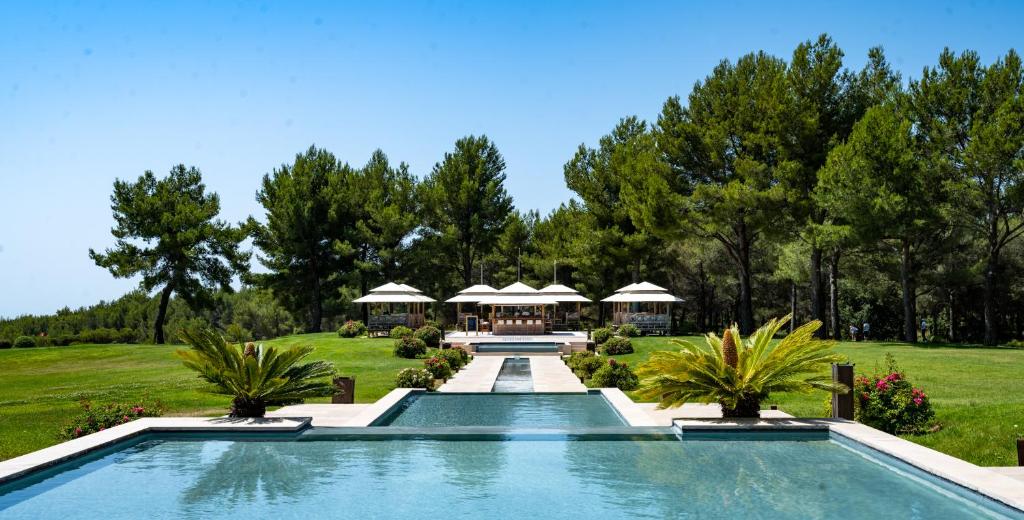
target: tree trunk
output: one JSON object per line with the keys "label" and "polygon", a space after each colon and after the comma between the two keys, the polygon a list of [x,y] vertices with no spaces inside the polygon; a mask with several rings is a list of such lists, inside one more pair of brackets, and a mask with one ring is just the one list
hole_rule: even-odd
{"label": "tree trunk", "polygon": [[953,291],[949,291],[948,302],[949,309],[948,316],[948,336],[951,343],[956,343],[956,324],[955,301],[955,295]]}
{"label": "tree trunk", "polygon": [[901,243],[901,259],[900,272],[902,296],[902,302],[904,318],[904,329],[903,340],[909,343],[916,343],[917,339],[916,330],[916,289],[913,278],[913,269],[910,244],[909,239],[904,238]]}
{"label": "tree trunk", "polygon": [[752,300],[750,265],[750,240],[746,232],[745,224],[741,223],[738,235],[738,252],[739,298],[737,312],[740,332],[745,336],[754,332],[754,322]]}
{"label": "tree trunk", "polygon": [[641,261],[640,257],[638,256],[634,258],[634,262],[631,275],[633,283],[637,283],[640,281]]}
{"label": "tree trunk", "polygon": [[311,303],[310,328],[309,332],[320,332],[323,314],[322,293],[321,284],[318,273],[314,273],[313,288],[313,297]]}
{"label": "tree trunk", "polygon": [[473,253],[472,247],[467,245],[461,248],[461,259],[463,270],[463,279],[464,287],[470,287],[472,283]]}
{"label": "tree trunk", "polygon": [[722,410],[723,418],[754,418],[759,417],[760,403],[760,397],[756,396],[749,396],[745,395],[740,398],[734,408],[728,408],[725,404],[720,403]]}
{"label": "tree trunk", "polygon": [[822,272],[822,263],[823,251],[817,247],[812,247],[811,252],[810,265],[809,269],[810,283],[811,316],[813,320],[819,320],[824,326],[815,331],[815,336],[819,338],[827,337],[828,333],[826,314],[826,304],[824,282],[824,278]]}
{"label": "tree trunk", "polygon": [[155,329],[155,344],[165,344],[165,337],[163,327],[166,316],[166,311],[169,303],[169,299],[173,289],[173,285],[169,282],[162,291],[157,314],[154,325]]}
{"label": "tree trunk", "polygon": [[[837,340],[841,339],[841,318],[839,308],[839,263],[841,251],[837,248],[831,253],[829,261],[829,303],[830,325],[832,337]],[[863,326],[858,323],[858,327]]]}
{"label": "tree trunk", "polygon": [[[369,307],[367,303],[361,303],[361,313],[363,324],[369,325]],[[368,282],[366,279],[364,272],[361,276],[361,295],[364,296],[368,294]]]}
{"label": "tree trunk", "polygon": [[790,312],[791,318],[789,324],[789,333],[792,334],[795,329],[795,324],[797,320],[796,311],[797,313],[797,288],[795,282],[791,284],[790,305]]}
{"label": "tree trunk", "polygon": [[987,345],[995,345],[998,340],[998,330],[996,320],[995,300],[997,287],[996,286],[996,278],[998,267],[998,250],[990,248],[989,256],[986,266],[984,281],[984,301],[983,305],[984,327],[984,343]]}
{"label": "tree trunk", "polygon": [[252,417],[257,418],[264,417],[266,410],[266,403],[258,399],[253,400],[237,397],[233,399],[231,408],[229,412],[229,417],[248,418]]}

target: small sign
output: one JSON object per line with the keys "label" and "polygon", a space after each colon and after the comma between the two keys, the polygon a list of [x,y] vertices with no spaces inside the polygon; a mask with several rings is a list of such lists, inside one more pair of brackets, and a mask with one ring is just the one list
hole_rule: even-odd
{"label": "small sign", "polygon": [[478,316],[466,316],[466,332],[478,332],[479,325],[478,322]]}

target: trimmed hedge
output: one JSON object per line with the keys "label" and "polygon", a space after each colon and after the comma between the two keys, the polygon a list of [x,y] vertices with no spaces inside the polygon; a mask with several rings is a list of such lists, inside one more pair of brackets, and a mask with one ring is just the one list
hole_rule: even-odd
{"label": "trimmed hedge", "polygon": [[13,348],[31,348],[36,347],[37,344],[35,338],[28,336],[19,336],[14,340],[13,345],[12,343]]}

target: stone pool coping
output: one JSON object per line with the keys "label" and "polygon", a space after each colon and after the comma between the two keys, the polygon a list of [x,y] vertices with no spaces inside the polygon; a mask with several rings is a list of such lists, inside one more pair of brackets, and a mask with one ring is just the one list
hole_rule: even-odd
{"label": "stone pool coping", "polygon": [[295,432],[305,429],[310,425],[310,417],[277,417],[257,419],[240,419],[224,417],[161,417],[139,419],[4,461],[0,461],[0,485],[32,472],[59,464],[69,460],[147,433],[172,432],[276,432],[280,433]]}
{"label": "stone pool coping", "polygon": [[731,431],[826,431],[830,434],[837,435],[896,459],[936,477],[980,494],[1015,509],[1024,511],[1024,483],[990,469],[982,467],[856,422],[839,419],[798,419],[792,418],[764,419],[676,419],[673,424],[685,441],[686,432]]}

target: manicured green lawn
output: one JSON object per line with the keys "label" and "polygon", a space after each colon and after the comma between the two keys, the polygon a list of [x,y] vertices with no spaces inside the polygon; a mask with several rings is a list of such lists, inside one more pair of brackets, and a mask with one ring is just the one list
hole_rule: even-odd
{"label": "manicured green lawn", "polygon": [[[79,408],[79,401],[85,399],[98,403],[130,401],[145,398],[161,401],[168,409],[167,415],[217,415],[226,413],[230,402],[228,397],[202,392],[204,384],[172,354],[178,346],[132,345],[77,345],[68,347],[0,350],[0,461],[57,443],[58,431]],[[311,344],[317,348],[311,358],[332,361],[341,375],[356,375],[356,402],[373,402],[392,389],[395,375],[400,368],[422,365],[421,361],[401,359],[392,355],[392,341],[387,339],[340,339],[333,332],[280,338],[266,343],[281,346]]]}
{"label": "manicured green lawn", "polygon": [[[0,350],[0,460],[55,444],[58,430],[77,409],[79,400],[88,399],[98,403],[146,398],[162,400],[171,415],[218,415],[226,412],[230,399],[202,392],[203,384],[173,356],[174,346],[128,345],[82,345],[20,350]],[[846,343],[839,344],[838,350],[856,363],[858,372],[869,371],[882,364],[886,352],[892,353],[914,383],[928,391],[943,429],[937,433],[908,437],[913,441],[982,465],[1015,465],[1014,439],[1024,433],[1024,350],[918,346],[894,343]],[[332,333],[285,337],[267,343],[279,345],[311,344],[318,348],[312,357],[333,361],[341,374],[357,376],[356,401],[373,402],[393,388],[393,377],[400,368],[420,365],[420,361],[399,359],[392,356],[390,339],[341,339]],[[770,402],[795,415],[809,417],[823,415],[825,394],[771,396]],[[635,338],[636,353],[618,358],[635,365],[653,351],[672,347],[666,338]]]}
{"label": "manicured green lawn", "polygon": [[[892,353],[913,384],[924,389],[931,399],[941,430],[935,433],[905,437],[912,441],[980,465],[1016,466],[1015,438],[1024,436],[1024,350],[959,346],[942,346],[868,342],[841,342],[836,349],[856,365],[856,374],[873,372],[883,368],[885,353]],[[794,394],[772,395],[768,404],[777,404],[786,412],[803,417],[819,417],[824,414],[827,395],[822,392],[808,395]],[[666,338],[648,337],[634,339],[635,354],[617,357],[634,365],[647,358],[650,352],[673,347]],[[694,342],[703,342],[703,338],[685,338]]]}

